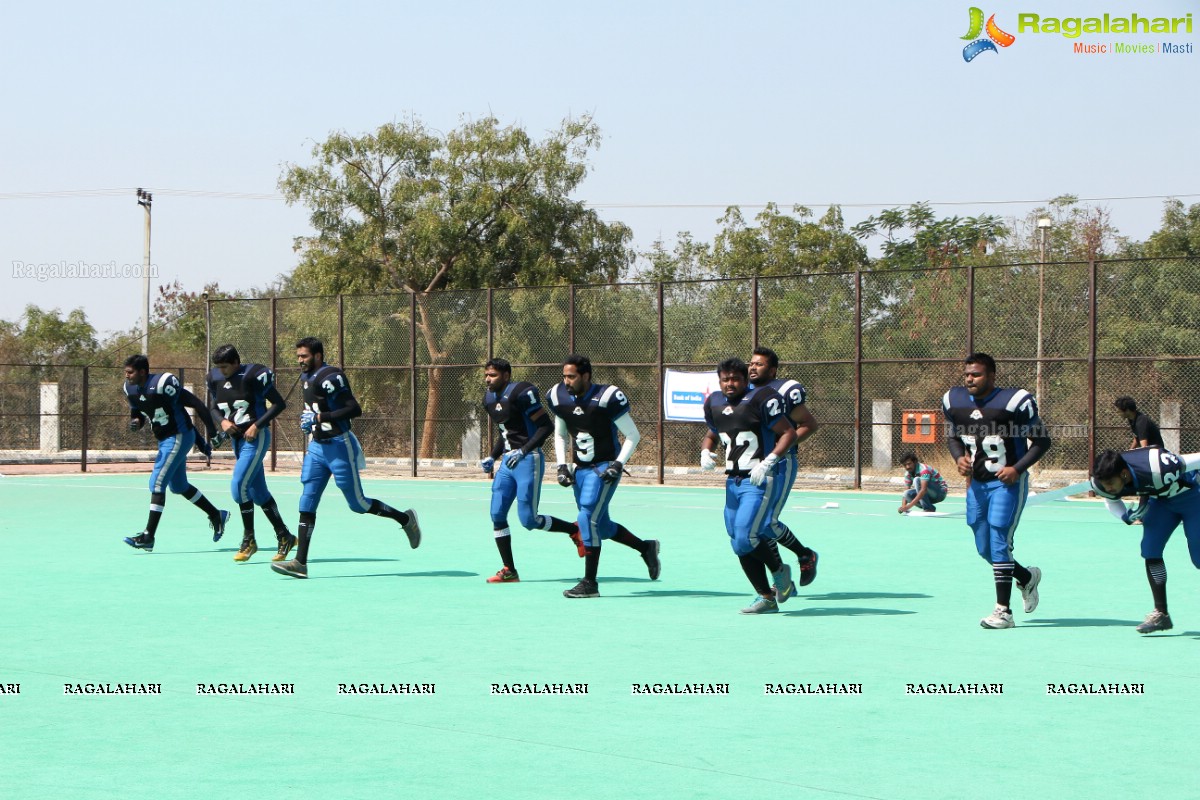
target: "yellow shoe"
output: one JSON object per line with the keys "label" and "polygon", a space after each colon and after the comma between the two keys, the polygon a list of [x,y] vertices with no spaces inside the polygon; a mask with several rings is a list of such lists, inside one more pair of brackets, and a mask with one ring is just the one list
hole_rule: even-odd
{"label": "yellow shoe", "polygon": [[272,562],[281,562],[285,560],[297,542],[297,538],[293,535],[286,531],[281,534],[277,534],[278,544],[277,552],[272,558]]}
{"label": "yellow shoe", "polygon": [[241,548],[234,556],[234,560],[239,563],[248,561],[258,550],[255,540],[251,537],[246,537],[243,541]]}

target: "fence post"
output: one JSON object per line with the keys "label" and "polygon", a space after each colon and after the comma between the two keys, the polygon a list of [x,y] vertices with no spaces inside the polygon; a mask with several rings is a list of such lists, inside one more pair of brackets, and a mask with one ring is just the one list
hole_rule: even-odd
{"label": "fence post", "polygon": [[751,277],[751,352],[755,348],[759,346],[759,295],[758,276],[756,275]]}
{"label": "fence post", "polygon": [[568,352],[572,354],[576,352],[575,321],[576,301],[576,286],[573,282],[570,286],[569,295],[568,320]]}
{"label": "fence post", "polygon": [[417,391],[416,367],[417,363],[416,352],[416,292],[412,291],[410,295],[410,334],[409,338],[410,350],[410,421],[410,442],[411,468],[410,473],[413,478],[417,477],[417,425],[416,421]]}
{"label": "fence post", "polygon": [[665,431],[664,388],[664,373],[665,363],[664,348],[665,344],[664,335],[664,293],[663,284],[660,280],[657,284],[657,304],[658,308],[657,323],[657,431],[658,449],[658,481],[660,485],[664,483],[665,461],[665,446],[664,437]]}
{"label": "fence post", "polygon": [[345,366],[345,340],[344,309],[344,295],[339,292],[337,301],[338,321],[338,367],[344,370]]}
{"label": "fence post", "polygon": [[39,423],[39,449],[43,455],[57,455],[61,448],[60,407],[59,401],[60,395],[58,382],[40,382]]}
{"label": "fence post", "polygon": [[[1089,262],[1089,340],[1088,363],[1088,417],[1089,421],[1088,432],[1088,470],[1089,474],[1096,455],[1096,391],[1098,332],[1098,305],[1097,300],[1098,274],[1096,261],[1093,257]],[[1038,397],[1039,403],[1043,399]]]}
{"label": "fence post", "polygon": [[[973,264],[969,263],[967,266],[967,297],[966,332],[965,340],[966,342],[966,353],[963,355],[968,355],[974,352],[973,334],[974,326],[975,277],[975,269]],[[1037,398],[1037,402],[1041,402],[1042,398]]]}
{"label": "fence post", "polygon": [[81,397],[82,426],[81,435],[81,472],[86,472],[88,463],[88,448],[90,416],[89,403],[89,367],[84,365],[82,378]]}
{"label": "fence post", "polygon": [[853,489],[861,489],[862,469],[862,363],[863,356],[862,339],[862,269],[855,269],[855,305],[854,316],[855,338],[854,397],[854,451],[853,466],[854,470]]}
{"label": "fence post", "polygon": [[[270,351],[270,365],[273,373],[278,377],[277,357],[278,353],[277,328],[277,299],[273,296],[269,299]],[[277,431],[276,420],[272,419],[271,425],[272,436],[270,450],[270,471],[275,472],[277,468]],[[303,395],[301,395],[301,405],[303,405]]]}

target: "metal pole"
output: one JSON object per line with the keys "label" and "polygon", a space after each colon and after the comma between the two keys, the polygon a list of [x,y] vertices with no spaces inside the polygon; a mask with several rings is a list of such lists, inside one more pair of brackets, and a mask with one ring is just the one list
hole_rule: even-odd
{"label": "metal pole", "polygon": [[658,381],[657,394],[658,398],[657,427],[658,453],[658,481],[660,485],[664,483],[665,463],[665,446],[664,437],[665,433],[664,384],[665,380],[664,369],[664,295],[663,284],[660,280],[657,284],[657,304],[658,308],[657,331],[657,373]]}
{"label": "metal pole", "polygon": [[862,341],[862,275],[861,270],[855,270],[855,307],[854,314],[855,336],[854,399],[854,476],[853,489],[861,489],[862,465],[861,451],[862,443],[862,363],[863,356]]}
{"label": "metal pole", "polygon": [[410,292],[410,335],[409,339],[410,349],[410,442],[411,464],[411,477],[417,477],[417,436],[416,413],[417,401],[416,314],[417,308],[415,292]]}
{"label": "metal pole", "polygon": [[1043,383],[1043,332],[1044,310],[1044,276],[1046,261],[1046,243],[1047,227],[1039,225],[1040,243],[1040,257],[1038,269],[1038,298],[1036,340],[1036,365],[1035,396],[1038,403],[1045,403]]}
{"label": "metal pole", "polygon": [[1096,401],[1098,334],[1098,305],[1097,300],[1098,278],[1096,261],[1092,258],[1089,262],[1089,329],[1088,384],[1088,454],[1089,475],[1096,456]]}
{"label": "metal pole", "polygon": [[751,282],[751,350],[759,346],[759,295],[758,276],[752,276]]}
{"label": "metal pole", "polygon": [[[277,331],[276,298],[269,298],[270,327],[270,363],[272,371],[276,376],[278,382],[278,367],[277,360],[278,352]],[[270,470],[275,473],[277,467],[277,431],[276,420],[271,420],[272,432],[270,456]],[[303,393],[300,400],[303,407]]]}
{"label": "metal pole", "polygon": [[143,354],[149,356],[150,297],[151,293],[151,254],[151,215],[152,195],[140,188],[137,190],[138,204],[144,208],[144,247],[143,270],[143,304],[142,337],[141,345]]}
{"label": "metal pole", "polygon": [[81,446],[81,471],[86,473],[88,465],[89,415],[89,367],[84,365],[83,369],[81,393],[82,417]]}
{"label": "metal pole", "polygon": [[338,323],[338,362],[339,368],[345,369],[345,336],[344,313],[344,295],[339,292],[337,306],[338,313],[337,317]]}

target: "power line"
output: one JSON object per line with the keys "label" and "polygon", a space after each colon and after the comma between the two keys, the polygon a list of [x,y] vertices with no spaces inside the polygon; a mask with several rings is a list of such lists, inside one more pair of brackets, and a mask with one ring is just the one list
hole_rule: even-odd
{"label": "power line", "polygon": [[[647,203],[625,202],[585,202],[586,206],[597,209],[661,210],[722,210],[734,206],[746,209],[764,209],[771,205],[781,208],[789,208],[797,205],[812,208],[825,208],[835,205],[844,208],[886,208],[912,205],[914,201],[893,202],[795,203],[790,202],[720,203]],[[0,192],[0,200],[33,200],[123,196],[135,192],[137,187],[21,192]],[[145,189],[158,195],[208,199],[281,201],[285,198],[281,194],[248,192],[158,188],[152,187]],[[1049,204],[1053,198],[921,201],[931,206],[980,206]],[[1200,194],[1158,194],[1154,195],[1087,197],[1076,198],[1080,202],[1111,202],[1199,198]]]}

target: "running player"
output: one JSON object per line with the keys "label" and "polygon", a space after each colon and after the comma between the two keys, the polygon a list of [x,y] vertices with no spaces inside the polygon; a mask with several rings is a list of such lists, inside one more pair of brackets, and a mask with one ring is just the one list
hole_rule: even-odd
{"label": "running player", "polygon": [[806,586],[812,583],[817,573],[818,553],[801,543],[787,525],[783,524],[779,518],[790,494],[798,472],[797,445],[815,432],[820,427],[806,405],[807,393],[804,387],[796,381],[777,377],[779,359],[775,351],[766,347],[755,347],[748,366],[749,387],[768,386],[776,391],[783,399],[785,415],[791,420],[796,429],[795,443],[781,460],[776,468],[775,482],[778,486],[770,511],[770,526],[777,544],[787,548],[797,556],[800,568],[799,585]]}
{"label": "running player", "polygon": [[297,540],[288,529],[267,486],[263,463],[271,444],[270,422],[287,407],[277,388],[273,371],[260,364],[242,364],[237,349],[230,343],[217,348],[213,355],[214,368],[208,377],[210,407],[223,435],[230,439],[236,459],[231,484],[232,497],[239,506],[244,532],[242,543],[234,558],[235,562],[244,563],[258,550],[254,530],[254,508],[259,506],[273,527],[277,540],[277,549],[272,561],[285,560]]}
{"label": "running player", "polygon": [[[793,447],[797,436],[796,429],[784,412],[784,399],[769,385],[750,389],[747,365],[738,358],[730,358],[720,363],[716,369],[721,391],[709,394],[704,403],[705,421],[709,428],[702,442],[701,465],[704,470],[716,469],[716,460],[713,451],[719,438],[725,449],[726,493],[724,519],[732,547],[757,595],[749,607],[742,609],[743,614],[774,613],[796,590],[789,567],[783,564],[772,541],[771,511],[784,488],[777,465]],[[767,570],[772,572],[773,590],[767,578]]]}
{"label": "running player", "polygon": [[150,479],[150,510],[145,529],[134,536],[124,538],[125,543],[134,548],[149,552],[153,550],[157,528],[164,509],[167,490],[182,495],[208,516],[215,543],[222,537],[229,512],[217,509],[198,489],[189,483],[186,473],[186,457],[195,445],[204,455],[212,454],[206,438],[197,439],[194,427],[186,408],[194,409],[204,424],[209,437],[216,433],[207,409],[201,401],[181,385],[176,377],[168,372],[150,375],[148,358],[144,355],[133,355],[124,362],[124,390],[130,411],[129,430],[140,431],[148,419],[158,443],[158,451]]}
{"label": "running player", "polygon": [[1015,627],[1010,604],[1013,579],[1017,580],[1023,599],[1025,613],[1032,613],[1038,605],[1041,570],[1036,567],[1025,568],[1012,558],[1013,538],[1028,494],[1029,478],[1027,470],[1045,454],[1051,443],[1032,395],[1024,389],[995,387],[996,365],[991,355],[974,352],[964,360],[964,385],[951,388],[943,397],[943,410],[947,426],[947,446],[962,476],[970,478],[967,494],[967,522],[974,531],[978,554],[992,565],[997,603],[992,613],[980,621],[982,627],[994,630]]}
{"label": "running player", "polygon": [[[659,540],[642,540],[609,517],[609,504],[621,478],[624,466],[635,451],[640,435],[629,411],[629,400],[617,386],[592,383],[592,367],[589,357],[570,354],[562,365],[563,380],[547,393],[548,408],[555,416],[555,450],[558,463],[556,480],[564,487],[573,487],[578,510],[578,527],[585,546],[585,576],[576,586],[563,592],[567,598],[599,597],[597,577],[602,540],[609,539],[637,550],[645,563],[651,580],[656,580],[661,572]],[[568,447],[572,453],[571,462],[567,460]],[[625,438],[623,443],[619,442],[618,433]]]}
{"label": "running player", "polygon": [[307,558],[319,502],[331,475],[345,497],[351,510],[356,513],[367,513],[392,519],[402,526],[413,549],[417,548],[421,540],[421,532],[415,510],[400,511],[363,494],[359,473],[366,463],[363,452],[351,429],[351,420],[363,414],[361,407],[353,395],[348,380],[342,370],[324,362],[323,342],[307,336],[296,343],[296,354],[300,367],[305,409],[301,416],[301,429],[312,435],[306,451],[301,477],[302,489],[296,558],[271,564],[272,571],[298,578],[307,578]]}
{"label": "running player", "polygon": [[519,583],[512,550],[508,513],[514,501],[518,503],[518,518],[527,530],[539,529],[569,534],[582,558],[587,554],[575,524],[537,513],[546,460],[540,448],[553,430],[551,418],[542,405],[538,388],[527,382],[512,382],[512,366],[506,359],[492,358],[485,364],[484,375],[486,389],[482,406],[500,431],[489,456],[481,462],[482,469],[490,474],[499,462],[492,484],[491,512],[495,541],[504,566],[486,581],[490,583]]}
{"label": "running player", "polygon": [[[1147,575],[1154,601],[1154,609],[1136,629],[1140,633],[1170,630],[1173,626],[1167,607],[1166,583],[1167,575],[1163,555],[1167,541],[1182,521],[1192,563],[1200,569],[1200,475],[1188,468],[1180,456],[1158,447],[1146,447],[1124,452],[1105,450],[1096,456],[1091,482],[1093,490],[1105,499],[1113,514],[1127,524],[1142,521],[1141,554],[1145,561]],[[1134,496],[1140,498],[1139,505],[1128,510],[1118,497]]]}

